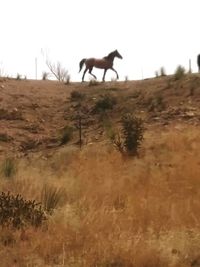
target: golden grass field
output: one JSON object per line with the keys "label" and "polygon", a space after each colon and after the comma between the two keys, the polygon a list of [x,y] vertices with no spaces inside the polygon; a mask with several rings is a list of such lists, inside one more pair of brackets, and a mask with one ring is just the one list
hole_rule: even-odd
{"label": "golden grass field", "polygon": [[[0,267],[66,266],[66,267],[178,267],[200,266],[200,209],[200,133],[199,120],[200,78],[196,75],[184,77],[181,81],[174,81],[172,77],[168,77],[139,81],[115,82],[88,86],[89,83],[65,85],[50,81],[19,81],[2,79],[0,91],[1,107],[0,114],[1,134],[9,137],[7,141],[0,141],[0,153],[1,163],[8,157],[14,157],[18,172],[11,178],[5,178],[2,172],[0,181],[1,191],[11,191],[14,195],[19,193],[25,198],[41,201],[42,188],[47,185],[63,189],[62,199],[52,215],[48,215],[47,221],[40,228],[28,227],[23,229],[2,228],[0,232]],[[123,111],[130,111],[143,119],[145,126],[144,139],[138,157],[124,158],[114,147],[109,140],[105,124],[98,115],[90,112],[94,101],[102,95],[109,92],[117,98],[117,106],[107,114],[114,126],[118,126],[120,117]],[[87,123],[83,129],[84,142],[81,151],[77,145],[77,134],[69,144],[60,146],[56,138],[63,127],[71,123],[70,117],[80,108],[76,102],[70,101],[70,95],[73,90],[80,90],[86,97],[82,104]],[[163,104],[151,102],[157,96],[162,97]],[[31,147],[25,146],[31,142]]]}

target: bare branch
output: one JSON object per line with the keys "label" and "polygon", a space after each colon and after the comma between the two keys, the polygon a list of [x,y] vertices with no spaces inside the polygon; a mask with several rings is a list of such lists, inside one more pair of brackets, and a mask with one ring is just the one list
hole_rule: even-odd
{"label": "bare branch", "polygon": [[46,64],[50,71],[56,78],[59,81],[64,82],[68,80],[69,79],[69,75],[67,70],[62,66],[60,62],[54,63],[53,63],[49,60],[47,58],[46,63]]}

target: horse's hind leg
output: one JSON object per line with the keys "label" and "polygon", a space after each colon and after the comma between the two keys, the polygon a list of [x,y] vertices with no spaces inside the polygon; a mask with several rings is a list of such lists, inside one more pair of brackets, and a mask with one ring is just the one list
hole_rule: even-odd
{"label": "horse's hind leg", "polygon": [[86,73],[88,69],[89,68],[85,68],[82,78],[82,82],[84,82],[84,78]]}
{"label": "horse's hind leg", "polygon": [[90,68],[89,71],[90,74],[96,79],[98,78],[93,74],[92,73],[92,69],[94,68]]}

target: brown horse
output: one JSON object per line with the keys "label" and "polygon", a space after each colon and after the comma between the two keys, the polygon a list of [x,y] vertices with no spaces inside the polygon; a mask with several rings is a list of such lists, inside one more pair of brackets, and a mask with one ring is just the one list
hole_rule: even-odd
{"label": "brown horse", "polygon": [[113,67],[113,62],[115,57],[122,59],[122,57],[116,49],[115,51],[114,51],[110,53],[106,56],[101,59],[91,58],[85,59],[87,58],[82,59],[79,64],[80,68],[79,72],[81,71],[84,64],[84,62],[86,67],[85,69],[82,78],[82,82],[84,81],[84,77],[88,69],[89,71],[89,72],[96,80],[96,77],[92,72],[93,67],[100,68],[100,69],[104,69],[104,72],[102,81],[105,81],[105,76],[108,69],[109,69],[113,70],[116,74],[117,76],[117,80],[119,77],[117,72]]}

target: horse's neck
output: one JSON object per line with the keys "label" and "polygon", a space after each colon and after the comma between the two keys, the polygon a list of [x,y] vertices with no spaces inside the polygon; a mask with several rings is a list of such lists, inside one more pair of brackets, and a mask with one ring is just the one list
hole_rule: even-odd
{"label": "horse's neck", "polygon": [[113,55],[115,54],[110,53],[112,54],[110,54],[104,58],[106,59],[112,62],[113,62],[115,56]]}

